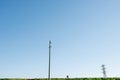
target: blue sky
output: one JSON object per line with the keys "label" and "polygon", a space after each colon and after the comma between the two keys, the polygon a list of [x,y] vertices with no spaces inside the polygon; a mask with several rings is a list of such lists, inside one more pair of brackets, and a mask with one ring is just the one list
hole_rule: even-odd
{"label": "blue sky", "polygon": [[52,54],[51,77],[66,77],[67,74],[71,77],[102,77],[101,65],[105,63],[107,70],[107,75],[110,77],[115,77],[120,75],[120,63],[119,65],[120,57],[119,59],[120,53],[120,9],[119,0],[0,0],[0,77],[13,77],[11,78],[19,77],[21,78],[38,77],[42,78],[47,77],[48,67],[48,41],[52,39]]}

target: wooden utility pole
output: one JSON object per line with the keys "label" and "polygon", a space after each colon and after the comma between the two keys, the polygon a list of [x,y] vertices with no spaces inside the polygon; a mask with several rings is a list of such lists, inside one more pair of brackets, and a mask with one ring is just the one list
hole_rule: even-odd
{"label": "wooden utility pole", "polygon": [[51,49],[52,45],[51,47],[51,41],[49,41],[49,58],[48,71],[48,80],[50,80],[50,74],[51,62]]}

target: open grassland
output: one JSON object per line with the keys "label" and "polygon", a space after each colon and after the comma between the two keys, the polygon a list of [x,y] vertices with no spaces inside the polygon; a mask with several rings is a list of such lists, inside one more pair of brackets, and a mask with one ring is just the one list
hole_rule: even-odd
{"label": "open grassland", "polygon": [[[120,78],[67,78],[69,79],[65,78],[53,78],[50,80],[120,80]],[[30,79],[26,79],[14,78],[3,78],[5,79],[0,79],[1,80],[49,80],[46,78],[38,78]]]}

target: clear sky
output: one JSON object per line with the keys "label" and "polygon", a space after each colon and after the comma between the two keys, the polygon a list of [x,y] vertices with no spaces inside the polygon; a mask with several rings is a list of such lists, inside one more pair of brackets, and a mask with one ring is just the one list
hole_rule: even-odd
{"label": "clear sky", "polygon": [[115,77],[120,75],[120,0],[0,0],[0,77],[19,77],[23,78],[34,77],[38,77],[42,78],[47,77],[48,67],[48,41],[51,40],[52,42],[52,54],[51,77],[66,77],[67,74],[71,77],[102,77],[101,65],[104,64],[106,65],[107,76],[111,77]]}

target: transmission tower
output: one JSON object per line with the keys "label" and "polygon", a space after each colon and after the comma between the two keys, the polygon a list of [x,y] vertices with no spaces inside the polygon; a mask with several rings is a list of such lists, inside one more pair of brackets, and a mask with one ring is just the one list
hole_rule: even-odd
{"label": "transmission tower", "polygon": [[106,70],[105,65],[100,66],[102,67],[102,69],[103,77],[106,78],[107,77],[106,72]]}

